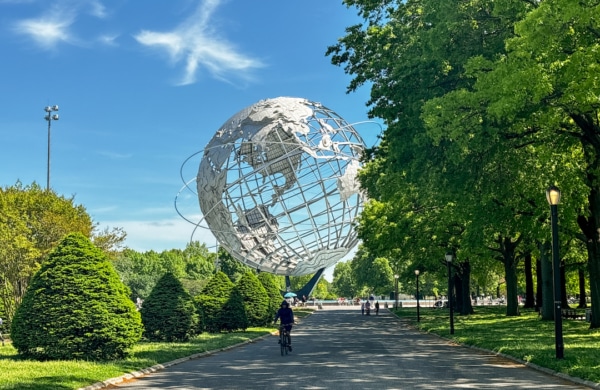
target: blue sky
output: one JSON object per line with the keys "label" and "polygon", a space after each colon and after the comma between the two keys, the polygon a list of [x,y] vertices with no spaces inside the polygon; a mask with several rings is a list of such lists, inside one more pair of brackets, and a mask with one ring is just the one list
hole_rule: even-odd
{"label": "blue sky", "polygon": [[[195,228],[177,214],[173,203],[183,184],[179,170],[187,158],[202,150],[218,128],[234,113],[262,99],[284,96],[300,97],[319,102],[338,113],[350,123],[367,121],[368,87],[349,95],[345,92],[350,79],[323,54],[344,35],[346,27],[360,22],[355,10],[346,8],[339,0],[304,0],[300,1],[192,0],[151,1],[117,0],[0,0],[0,92],[0,186],[11,186],[19,180],[25,184],[36,183],[46,187],[48,122],[44,120],[44,107],[58,104],[60,120],[51,122],[50,186],[59,194],[75,197],[75,203],[83,205],[100,227],[123,227],[128,235],[126,246],[139,251],[184,248]],[[199,206],[194,194],[184,190],[178,198],[179,210],[191,220],[199,219]],[[368,146],[372,146],[381,130],[377,125],[356,126]],[[190,159],[181,172],[186,180],[195,177],[199,160]],[[202,229],[195,233],[194,239],[214,245],[210,234]]]}

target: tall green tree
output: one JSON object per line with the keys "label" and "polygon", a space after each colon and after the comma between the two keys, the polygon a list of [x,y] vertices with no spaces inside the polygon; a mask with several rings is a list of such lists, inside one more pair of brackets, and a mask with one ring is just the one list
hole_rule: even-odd
{"label": "tall green tree", "polygon": [[235,283],[243,274],[251,270],[251,268],[241,262],[237,260],[232,256],[223,248],[219,247],[217,259],[217,270],[224,273],[229,277],[231,281]]}
{"label": "tall green tree", "polygon": [[333,273],[333,277],[332,286],[334,291],[337,295],[341,297],[354,298],[358,292],[355,281],[352,275],[352,270],[350,264],[351,260],[347,262],[338,262],[335,266]]}
{"label": "tall green tree", "polygon": [[0,188],[0,296],[6,311],[6,315],[10,319],[21,301],[29,284],[30,279],[50,253],[67,234],[77,232],[81,233],[87,237],[91,237],[94,227],[92,220],[82,205],[76,205],[73,198],[67,198],[58,195],[52,191],[45,190],[35,183],[25,186],[19,182],[13,186]]}
{"label": "tall green tree", "polygon": [[[556,182],[563,190],[563,204],[560,209],[562,218],[568,225],[577,222],[581,232],[579,236],[587,246],[592,309],[600,304],[600,194],[598,190],[600,183],[600,152],[598,110],[600,83],[596,77],[599,60],[598,19],[599,4],[592,2],[574,2],[560,0],[543,2],[514,27],[518,36],[506,41],[507,52],[505,56],[494,59],[474,58],[466,65],[470,75],[475,82],[472,89],[457,91],[429,104],[429,115],[444,119],[449,124],[452,120],[448,113],[451,108],[461,104],[462,112],[472,117],[475,113],[480,119],[479,123],[471,122],[467,125],[477,137],[485,131],[484,124],[496,123],[497,133],[505,138],[519,139],[521,143],[530,143],[539,149],[548,169],[544,177],[547,185]],[[600,328],[600,315],[592,315],[591,328]]]}
{"label": "tall green tree", "polygon": [[[502,203],[495,190],[511,186],[515,179],[506,174],[515,163],[503,164],[501,158],[508,147],[495,142],[496,138],[478,139],[481,147],[477,149],[456,142],[457,135],[468,137],[460,128],[432,127],[422,117],[424,103],[453,91],[469,88],[475,81],[466,76],[465,64],[475,56],[492,60],[504,54],[504,41],[514,35],[513,25],[536,5],[526,2],[478,0],[473,2],[453,1],[418,0],[398,3],[353,0],[344,2],[357,7],[367,23],[347,28],[346,36],[328,50],[334,64],[345,66],[346,72],[355,75],[349,87],[350,92],[366,83],[371,83],[370,115],[383,118],[388,125],[379,148],[369,152],[366,168],[361,175],[361,182],[373,200],[379,202],[383,207],[371,208],[359,223],[364,224],[363,233],[370,237],[377,237],[370,228],[399,230],[386,235],[398,239],[365,241],[365,246],[377,254],[382,245],[386,247],[386,256],[410,263],[428,255],[431,264],[440,263],[440,275],[444,265],[438,260],[447,249],[456,252],[459,263],[452,268],[459,273],[472,269],[473,262],[482,259],[481,248],[488,248],[494,253],[501,253],[511,291],[507,314],[517,314],[516,285],[515,272],[519,257],[517,243],[522,245],[524,232],[510,223],[530,211],[529,198],[519,195],[507,199],[523,199],[520,205]],[[513,153],[513,162],[526,154]],[[459,274],[460,279],[468,283],[469,275]],[[466,119],[478,120],[470,118],[455,118],[457,124]]]}
{"label": "tall green tree", "polygon": [[350,265],[353,278],[359,287],[365,287],[371,293],[381,295],[388,294],[394,284],[394,274],[388,262],[387,258],[375,257],[364,250],[365,249],[360,247]]}

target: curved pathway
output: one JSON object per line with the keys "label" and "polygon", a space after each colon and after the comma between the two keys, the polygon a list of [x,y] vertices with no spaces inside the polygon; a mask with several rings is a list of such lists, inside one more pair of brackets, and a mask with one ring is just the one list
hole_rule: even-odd
{"label": "curved pathway", "polygon": [[278,337],[273,336],[229,350],[178,364],[140,378],[110,387],[117,389],[333,389],[340,390],[399,389],[588,389],[588,387],[568,381],[492,354],[457,345],[436,336],[421,333],[408,326],[385,309],[379,315],[362,316],[359,308],[348,306],[321,309],[293,328],[293,353],[282,357],[277,343]]}

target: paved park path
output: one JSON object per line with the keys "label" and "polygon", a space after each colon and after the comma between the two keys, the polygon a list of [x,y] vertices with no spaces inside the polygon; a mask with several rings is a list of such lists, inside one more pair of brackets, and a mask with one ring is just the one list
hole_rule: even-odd
{"label": "paved park path", "polygon": [[294,348],[292,353],[282,357],[277,343],[278,337],[272,336],[222,352],[181,363],[110,388],[115,389],[333,389],[338,390],[399,389],[585,389],[590,388],[525,366],[495,355],[470,348],[458,346],[444,339],[416,331],[386,310],[381,310],[379,315],[362,316],[359,308],[346,306],[321,309],[308,317],[295,327],[292,336]]}

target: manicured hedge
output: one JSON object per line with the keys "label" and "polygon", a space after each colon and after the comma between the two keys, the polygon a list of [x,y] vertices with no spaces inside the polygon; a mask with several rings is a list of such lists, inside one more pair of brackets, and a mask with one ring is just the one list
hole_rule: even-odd
{"label": "manicured hedge", "polygon": [[241,295],[244,307],[249,324],[252,327],[264,326],[270,321],[269,304],[269,297],[265,289],[253,271],[249,271],[242,275],[242,276],[236,285]]}
{"label": "manicured hedge", "polygon": [[65,359],[106,360],[126,357],[127,350],[141,339],[142,329],[141,318],[129,296],[129,290],[120,280],[116,272],[104,253],[92,244],[88,238],[78,232],[64,238],[33,277],[21,304],[17,309],[11,325],[11,338],[14,346],[23,357],[42,360]]}
{"label": "manicured hedge", "polygon": [[225,273],[221,272],[217,272],[208,282],[201,294],[195,297],[195,301],[197,305],[201,318],[201,330],[214,333],[224,330],[230,331],[237,330],[242,330],[248,328],[248,320],[244,308],[242,298],[238,290]]}
{"label": "manicured hedge", "polygon": [[144,335],[147,339],[155,341],[186,341],[196,333],[198,322],[198,317],[195,304],[192,298],[184,288],[181,282],[170,272],[160,278],[148,297],[143,303],[142,309],[140,310],[144,327]]}

